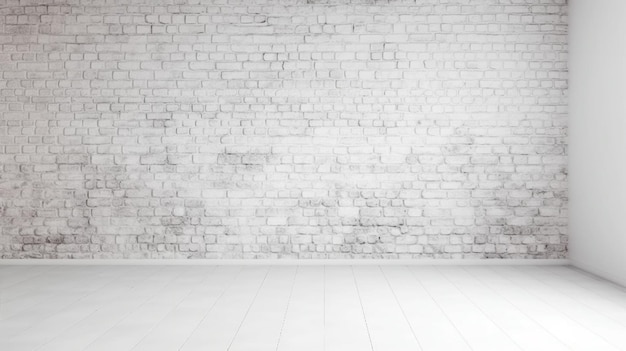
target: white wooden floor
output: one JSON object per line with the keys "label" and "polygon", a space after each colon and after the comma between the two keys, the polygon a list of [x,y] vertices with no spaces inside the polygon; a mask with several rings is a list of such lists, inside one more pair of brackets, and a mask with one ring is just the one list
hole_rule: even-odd
{"label": "white wooden floor", "polygon": [[322,351],[485,350],[626,350],[626,290],[571,268],[562,266],[408,266],[131,266],[0,266],[0,350],[97,350],[110,351],[133,350],[250,350]]}

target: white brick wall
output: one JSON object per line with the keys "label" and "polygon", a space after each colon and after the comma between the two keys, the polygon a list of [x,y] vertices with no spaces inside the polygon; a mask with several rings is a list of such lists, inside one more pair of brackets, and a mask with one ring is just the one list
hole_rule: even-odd
{"label": "white brick wall", "polygon": [[424,1],[324,0],[4,0],[0,13],[0,221],[2,257],[91,258],[254,258],[277,257],[310,258],[383,257],[566,258],[567,181],[567,20],[565,0],[428,0]]}

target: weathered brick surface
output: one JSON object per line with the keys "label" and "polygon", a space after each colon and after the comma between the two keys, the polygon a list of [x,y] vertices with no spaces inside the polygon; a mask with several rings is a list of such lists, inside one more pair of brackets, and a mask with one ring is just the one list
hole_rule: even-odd
{"label": "weathered brick surface", "polygon": [[2,257],[91,258],[344,258],[349,257],[566,258],[567,11],[565,0],[429,0],[423,1],[257,0],[4,0],[0,13],[0,245]]}

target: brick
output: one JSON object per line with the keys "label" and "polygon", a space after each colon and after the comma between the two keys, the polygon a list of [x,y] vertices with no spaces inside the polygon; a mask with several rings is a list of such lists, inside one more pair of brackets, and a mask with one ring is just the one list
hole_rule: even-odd
{"label": "brick", "polygon": [[144,165],[165,164],[167,161],[167,155],[165,154],[151,154],[149,155],[144,155],[140,157],[140,162],[143,166]]}

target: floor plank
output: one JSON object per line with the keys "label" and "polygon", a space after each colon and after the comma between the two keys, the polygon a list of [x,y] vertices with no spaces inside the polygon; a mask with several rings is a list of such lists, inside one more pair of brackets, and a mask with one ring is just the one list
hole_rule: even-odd
{"label": "floor plank", "polygon": [[142,303],[128,315],[84,348],[88,351],[123,350],[129,350],[141,340],[153,327],[157,323],[183,299],[195,285],[195,283],[203,275],[207,273],[203,269],[193,270],[187,270],[182,267],[172,267],[174,271],[169,282],[153,296]]}
{"label": "floor plank", "polygon": [[[116,277],[110,277],[106,279],[96,279],[103,283],[81,298],[73,300],[71,304],[46,318],[42,316],[33,319],[24,329],[1,342],[9,342],[13,345],[21,345],[20,347],[34,349],[45,344],[70,327],[84,319],[93,313],[104,304],[114,298],[120,298],[129,290],[129,286],[119,280],[126,279],[129,284],[133,278],[135,281],[141,277],[141,273],[137,271],[135,276],[130,275],[126,277],[122,273]],[[68,284],[68,290],[80,290],[79,287]],[[77,279],[81,286],[87,283],[84,279]]]}
{"label": "floor plank", "polygon": [[555,351],[568,350],[568,347],[552,335],[539,324],[527,316],[515,306],[492,290],[467,274],[466,270],[456,267],[440,267],[438,270],[461,292],[495,324],[499,326],[520,348],[531,351],[536,350]]}
{"label": "floor plank", "polygon": [[325,283],[325,351],[336,351],[355,350],[364,351],[373,349],[358,292],[351,267],[347,266],[326,266]]}
{"label": "floor plank", "polygon": [[355,278],[361,299],[374,350],[393,350],[398,351],[407,350],[422,350],[413,331],[386,280],[379,267],[375,266],[358,266],[353,268]]}
{"label": "floor plank", "polygon": [[53,267],[41,266],[3,266],[4,269],[0,272],[0,296],[5,293],[13,291],[15,286],[41,276],[50,271]]}
{"label": "floor plank", "polygon": [[[50,304],[50,300],[61,301],[68,297],[68,292],[72,294],[85,294],[115,278],[116,273],[110,273],[100,267],[69,267],[65,268],[44,272],[1,289],[0,321],[30,314],[34,311],[41,319],[45,310],[49,310],[53,314],[56,308],[61,309],[66,306]],[[70,297],[70,304],[74,297]]]}
{"label": "floor plank", "polygon": [[571,269],[563,269],[559,266],[537,266],[532,268],[533,275],[541,275],[546,283],[552,283],[552,286],[557,287],[567,292],[573,297],[585,303],[592,303],[597,308],[612,315],[622,321],[626,321],[626,289],[607,282],[589,277],[585,274],[581,274]]}
{"label": "floor plank", "polygon": [[213,308],[209,310],[197,327],[185,342],[180,349],[184,351],[194,350],[227,350],[234,338],[245,317],[256,297],[269,271],[269,267],[243,267],[231,285],[218,300]]}
{"label": "floor plank", "polygon": [[142,267],[140,271],[144,278],[132,274],[126,275],[126,279],[119,279],[117,284],[129,287],[122,297],[117,298],[113,296],[96,309],[93,313],[76,324],[72,325],[40,348],[46,350],[83,350],[90,344],[113,327],[120,321],[127,317],[140,306],[161,290],[175,278],[175,270],[166,268],[176,268],[174,267]]}
{"label": "floor plank", "polygon": [[265,280],[231,344],[228,350],[235,351],[244,351],[248,350],[265,351],[273,351],[277,349],[285,315],[291,294],[293,284],[297,267],[292,267],[277,266],[271,268]]}
{"label": "floor plank", "polygon": [[278,351],[289,351],[293,350],[306,351],[317,351],[324,350],[324,267],[299,266],[297,271],[280,338],[278,346]]}
{"label": "floor plank", "polygon": [[419,281],[439,305],[444,312],[463,336],[472,349],[479,350],[519,350],[520,348],[502,329],[501,327],[494,323],[478,308],[473,304],[452,284],[440,273],[436,267],[423,267],[410,267],[414,277]]}
{"label": "floor plank", "polygon": [[222,266],[217,268],[201,282],[197,288],[192,292],[154,327],[151,332],[144,337],[132,350],[135,351],[164,351],[177,350],[192,333],[201,321],[204,316],[208,313],[241,270],[241,267]]}
{"label": "floor plank", "polygon": [[441,308],[433,298],[415,278],[407,267],[401,266],[386,266],[381,268],[388,282],[418,339],[421,347],[426,351],[445,350],[453,350],[466,351],[471,349],[463,337]]}
{"label": "floor plank", "polygon": [[529,292],[542,301],[560,310],[563,314],[612,345],[620,349],[626,349],[626,335],[624,332],[625,325],[619,321],[598,311],[598,310],[589,306],[587,302],[576,301],[572,296],[572,292],[563,292],[563,288],[559,288],[560,282],[556,284],[553,282],[549,283],[537,278],[536,274],[525,269],[523,270],[516,267],[512,267],[512,271],[509,275],[510,279],[515,279],[529,291]]}
{"label": "floor plank", "polygon": [[512,272],[513,267],[500,267],[503,269],[493,269],[493,267],[476,267],[467,270],[470,274],[492,288],[502,296],[549,332],[573,350],[589,350],[593,349],[612,350],[618,350],[598,336],[594,334],[582,326],[576,321],[571,319],[566,316],[558,309],[545,302],[526,291],[524,286],[515,280],[508,279],[507,276]]}
{"label": "floor plank", "polygon": [[0,336],[3,342],[20,338],[20,334],[30,329],[34,325],[67,311],[73,311],[75,303],[90,295],[98,292],[111,281],[116,278],[103,279],[98,270],[93,270],[94,267],[76,272],[77,266],[69,269],[67,274],[63,274],[63,271],[58,271],[41,280],[40,284],[34,285],[33,289],[40,291],[36,296],[25,300],[14,301],[8,302],[6,308],[9,312],[0,319]]}

